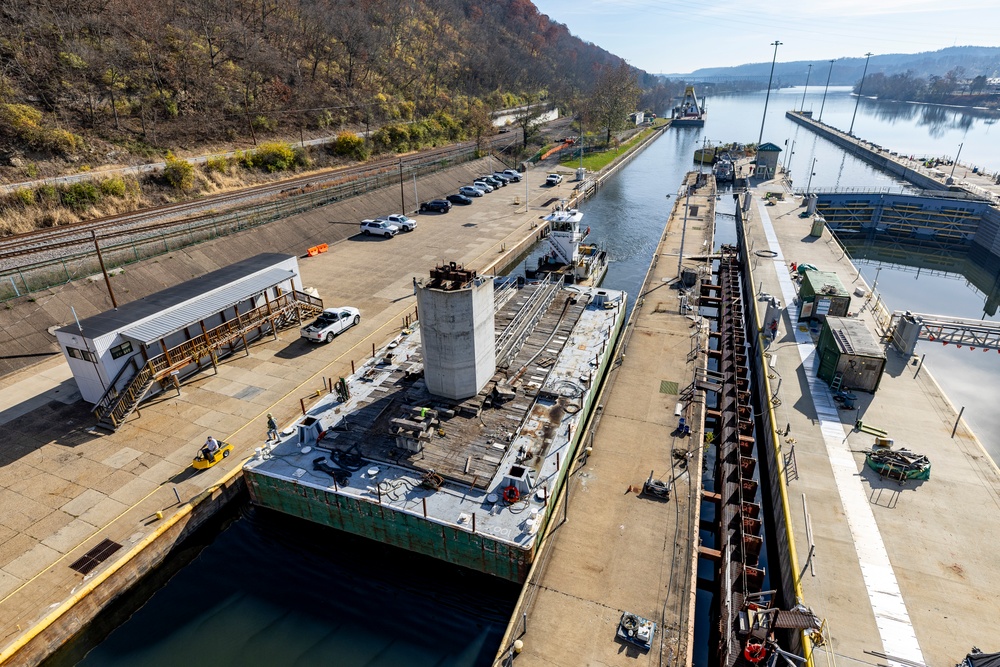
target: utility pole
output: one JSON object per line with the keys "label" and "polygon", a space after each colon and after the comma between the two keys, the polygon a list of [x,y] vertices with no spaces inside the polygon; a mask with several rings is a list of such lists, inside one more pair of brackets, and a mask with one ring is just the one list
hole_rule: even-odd
{"label": "utility pole", "polygon": [[92,235],[95,246],[96,252],[102,271],[109,293],[111,301],[115,310],[117,310],[118,306],[106,268],[98,241],[96,231],[92,230]]}
{"label": "utility pole", "polygon": [[812,64],[808,64],[807,76],[802,98],[800,105],[800,112],[804,111],[804,104],[806,93],[808,89],[809,81],[811,73]]}
{"label": "utility pole", "polygon": [[829,60],[830,66],[828,74],[828,77],[825,88],[818,121],[822,122],[821,121],[824,107],[825,107],[825,101],[831,78],[832,74],[832,67],[835,61],[836,60]]}
{"label": "utility pole", "polygon": [[402,160],[400,158],[399,163],[399,177],[401,200],[401,213],[406,214],[404,187],[403,170]]}
{"label": "utility pole", "polygon": [[873,54],[869,52],[865,54],[866,56],[866,61],[858,94],[856,104],[849,131],[849,136],[853,136],[853,127],[861,97],[868,65],[870,58]]}
{"label": "utility pole", "polygon": [[772,61],[772,66],[770,71],[769,80],[761,126],[759,138],[757,143],[758,147],[761,145],[762,139],[770,91],[776,59],[777,47],[783,44],[777,40],[770,45],[774,46],[774,55]]}

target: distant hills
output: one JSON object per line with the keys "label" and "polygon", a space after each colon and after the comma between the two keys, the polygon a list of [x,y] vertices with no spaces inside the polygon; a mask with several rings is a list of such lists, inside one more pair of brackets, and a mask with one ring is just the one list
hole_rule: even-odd
{"label": "distant hills", "polygon": [[[913,54],[895,54],[873,55],[869,61],[868,74],[881,73],[889,76],[910,71],[917,77],[944,76],[956,68],[964,68],[964,77],[971,78],[978,76],[1000,77],[1000,47],[959,46],[946,48],[936,51]],[[724,81],[762,79],[766,81],[770,72],[771,62],[760,62],[728,67],[703,68],[687,74],[662,74],[665,78],[689,81]],[[827,75],[830,71],[830,61],[824,60],[783,62],[776,64],[774,74],[775,84],[781,86],[805,84],[809,64],[813,65],[810,81],[825,83]],[[855,85],[861,78],[865,63],[864,57],[838,59],[834,62],[830,81],[830,85]]]}

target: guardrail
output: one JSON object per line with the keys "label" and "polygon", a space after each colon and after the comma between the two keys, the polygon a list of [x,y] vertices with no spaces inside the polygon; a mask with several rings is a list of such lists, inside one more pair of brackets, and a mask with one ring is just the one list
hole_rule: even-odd
{"label": "guardrail", "polygon": [[[349,176],[346,181],[320,190],[290,193],[280,199],[167,225],[158,225],[145,231],[140,229],[125,231],[129,239],[120,241],[102,239],[101,250],[108,271],[208,241],[234,234],[388,186],[397,186],[401,179],[419,178],[452,166],[478,159],[478,153],[474,146],[445,157],[416,165],[404,164],[402,175],[398,168],[386,169],[367,176]],[[58,259],[0,273],[0,301],[6,301],[101,273],[101,267],[91,239],[81,240],[81,249]]]}

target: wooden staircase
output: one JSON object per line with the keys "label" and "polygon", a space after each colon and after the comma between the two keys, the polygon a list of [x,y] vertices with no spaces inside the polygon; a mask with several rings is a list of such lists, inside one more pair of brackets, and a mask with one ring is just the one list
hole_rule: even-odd
{"label": "wooden staircase", "polygon": [[98,427],[113,432],[117,430],[135,410],[156,382],[162,387],[174,373],[179,373],[192,364],[200,365],[206,358],[216,367],[220,353],[229,354],[239,347],[248,350],[248,335],[253,339],[298,324],[303,320],[319,314],[323,309],[322,300],[302,292],[296,291],[283,294],[246,313],[242,313],[218,326],[142,362],[134,355],[121,371],[94,407]]}

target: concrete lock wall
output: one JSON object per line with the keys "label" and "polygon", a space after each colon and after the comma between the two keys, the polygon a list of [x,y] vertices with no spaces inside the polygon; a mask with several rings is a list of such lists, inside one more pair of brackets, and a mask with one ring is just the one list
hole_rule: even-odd
{"label": "concrete lock wall", "polygon": [[417,287],[417,298],[424,362],[424,376],[430,393],[453,399],[463,399],[478,394],[495,372],[495,338],[493,316],[493,283],[491,279],[477,278],[469,287],[455,290]]}

